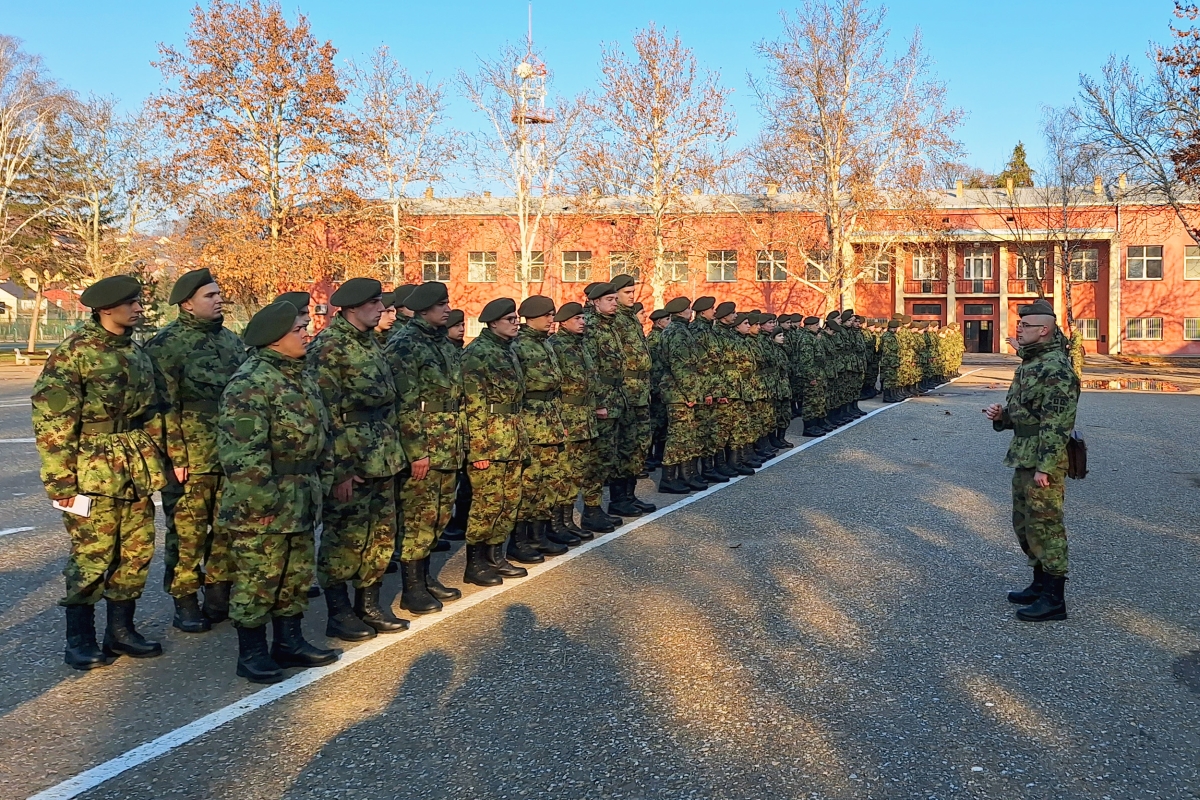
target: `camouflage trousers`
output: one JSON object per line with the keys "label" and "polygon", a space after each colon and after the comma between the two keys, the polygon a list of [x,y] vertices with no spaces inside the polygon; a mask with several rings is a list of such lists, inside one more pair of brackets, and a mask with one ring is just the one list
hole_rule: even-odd
{"label": "camouflage trousers", "polygon": [[755,439],[767,435],[774,427],[774,410],[773,401],[769,399],[761,399],[753,402],[752,407],[752,434]]}
{"label": "camouflage trousers", "polygon": [[597,436],[595,440],[596,446],[596,474],[602,486],[609,481],[620,476],[620,468],[622,463],[620,455],[620,447],[626,420],[623,416],[616,419],[596,419],[596,426]]}
{"label": "camouflage trousers", "polygon": [[620,437],[618,444],[618,471],[614,478],[622,478],[635,476],[643,470],[649,451],[652,433],[650,410],[648,406],[629,406],[621,418]]}
{"label": "camouflage trousers", "polygon": [[802,419],[806,422],[823,418],[827,415],[826,394],[823,381],[818,380],[804,391],[802,397]]}
{"label": "camouflage trousers", "polygon": [[566,505],[574,507],[580,490],[583,490],[585,505],[599,505],[602,501],[603,481],[598,474],[597,459],[597,443],[594,439],[583,441],[569,441],[565,443],[561,467],[564,476],[561,484],[562,492],[557,499],[557,505]]}
{"label": "camouflage trousers", "polygon": [[103,598],[119,601],[137,599],[143,592],[154,550],[154,507],[151,499],[124,500],[92,495],[91,515],[86,518],[63,512],[64,525],[71,540],[67,563],[63,572],[66,585],[65,597],[59,603],[64,606],[94,604]]}
{"label": "camouflage trousers", "polygon": [[698,452],[697,455],[706,456],[715,453],[719,446],[716,428],[718,420],[718,411],[715,399],[711,405],[700,402],[692,409],[695,419]]}
{"label": "camouflage trousers", "polygon": [[559,503],[559,497],[565,493],[567,480],[563,466],[565,445],[534,445],[530,446],[531,456],[529,466],[523,470],[521,481],[521,499],[516,518],[521,521],[550,521],[553,509]]}
{"label": "camouflage trousers", "polygon": [[522,496],[522,475],[525,469],[520,461],[491,461],[489,467],[483,470],[475,469],[472,465],[468,468],[472,489],[472,503],[468,520],[466,542],[473,545],[482,544],[496,545],[504,543],[515,527]]}
{"label": "camouflage trousers", "polygon": [[668,422],[666,442],[662,464],[675,466],[702,456],[694,406],[689,408],[684,402],[667,405]]}
{"label": "camouflage trousers", "polygon": [[232,531],[230,535],[230,546],[235,569],[230,597],[229,616],[236,625],[249,628],[260,627],[273,617],[288,617],[304,613],[308,606],[308,591],[313,581],[314,539],[312,531],[281,534],[269,534],[253,531]]}
{"label": "camouflage trousers", "polygon": [[172,483],[162,490],[163,509],[166,520],[164,590],[174,597],[183,597],[197,593],[203,583],[219,583],[232,581],[234,567],[227,533],[216,526],[216,511],[224,483],[224,476],[220,474],[190,474],[183,485]]}
{"label": "camouflage trousers", "polygon": [[428,556],[450,520],[457,493],[457,481],[466,477],[460,478],[461,472],[430,469],[423,480],[417,481],[410,476],[405,479],[400,487],[401,525],[401,560],[407,562],[420,561]]}
{"label": "camouflage trousers", "polygon": [[895,390],[900,387],[899,372],[898,368],[886,367],[881,367],[880,372],[880,381],[882,388]]}
{"label": "camouflage trousers", "polygon": [[790,426],[792,417],[792,412],[790,399],[781,399],[777,398],[774,402],[774,429],[779,430],[785,430]]}
{"label": "camouflage trousers", "polygon": [[652,398],[650,406],[651,426],[651,432],[652,440],[659,441],[665,437],[667,425],[667,406],[659,400]]}
{"label": "camouflage trousers", "polygon": [[733,427],[730,434],[730,445],[734,447],[743,447],[753,443],[757,439],[752,422],[752,410],[748,402],[740,400],[731,400],[730,405],[732,409]]}
{"label": "camouflage trousers", "polygon": [[715,401],[711,411],[710,434],[711,452],[715,452],[732,444],[734,432],[738,424],[736,406],[737,401],[731,399],[724,403]]}
{"label": "camouflage trousers", "polygon": [[1022,549],[1028,557],[1030,566],[1041,566],[1045,572],[1059,577],[1068,573],[1068,551],[1067,536],[1064,522],[1065,476],[1066,465],[1049,475],[1050,486],[1040,488],[1034,481],[1035,469],[1015,469],[1012,484],[1013,511],[1012,515],[1013,527]]}
{"label": "camouflage trousers", "polygon": [[395,479],[391,476],[384,478],[367,478],[361,483],[354,484],[350,502],[340,503],[330,495],[325,498],[321,541],[317,557],[317,579],[322,588],[350,580],[356,588],[375,585],[381,581],[394,550],[396,532]]}

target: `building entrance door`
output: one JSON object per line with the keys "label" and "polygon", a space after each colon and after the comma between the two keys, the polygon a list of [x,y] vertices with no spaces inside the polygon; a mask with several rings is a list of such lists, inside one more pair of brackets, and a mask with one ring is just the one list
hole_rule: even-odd
{"label": "building entrance door", "polygon": [[975,353],[989,353],[994,352],[993,345],[993,336],[994,332],[991,320],[964,320],[964,340],[966,352]]}

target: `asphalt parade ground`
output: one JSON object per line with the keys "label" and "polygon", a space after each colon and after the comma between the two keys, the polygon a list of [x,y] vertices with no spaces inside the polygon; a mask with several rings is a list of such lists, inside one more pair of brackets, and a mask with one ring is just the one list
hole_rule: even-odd
{"label": "asphalt parade ground", "polygon": [[[999,361],[921,398],[885,408],[828,438],[806,441],[758,474],[685,498],[655,496],[646,480],[639,491],[661,510],[495,589],[477,589],[402,634],[346,646],[342,662],[263,689],[235,677],[236,637],[228,622],[201,636],[171,629],[171,603],[162,589],[161,541],[138,617],[141,630],[164,643],[165,656],[82,673],[63,666],[62,570],[67,537],[39,482],[27,400],[33,372],[0,372],[0,797],[85,798],[1020,798],[1193,798],[1200,794],[1200,403],[1196,395],[1087,391],[1077,421],[1089,441],[1091,476],[1068,486],[1067,515],[1072,565],[1066,622],[1035,625],[1016,621],[1004,592],[1027,584],[1029,572],[1010,529],[1009,472],[1000,464],[1011,434],[994,434],[979,409],[1001,400],[1012,368]],[[316,599],[305,624],[308,637],[324,645],[324,603]],[[464,558],[458,543],[441,575],[458,586]],[[384,597],[399,588],[389,575]]]}

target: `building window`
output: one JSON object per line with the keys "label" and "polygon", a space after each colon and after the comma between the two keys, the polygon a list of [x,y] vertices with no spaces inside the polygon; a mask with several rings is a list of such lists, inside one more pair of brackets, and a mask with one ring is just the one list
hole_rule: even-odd
{"label": "building window", "polygon": [[523,265],[520,251],[514,251],[514,260],[516,264],[516,279],[520,282],[543,282],[545,277],[544,251],[530,251],[530,261],[528,265]]}
{"label": "building window", "polygon": [[1081,336],[1084,340],[1096,340],[1099,338],[1098,325],[1098,319],[1075,319],[1076,329],[1080,332]]}
{"label": "building window", "polygon": [[811,259],[806,259],[805,268],[805,280],[811,283],[825,283],[829,280],[827,268],[824,262]]}
{"label": "building window", "polygon": [[1074,282],[1098,281],[1098,249],[1084,249],[1072,253],[1069,270],[1070,280]]}
{"label": "building window", "polygon": [[562,255],[563,282],[591,282],[591,265],[592,253],[588,251],[564,251]]}
{"label": "building window", "polygon": [[1127,278],[1131,280],[1153,280],[1162,278],[1162,246],[1130,246],[1127,250]]}
{"label": "building window", "polygon": [[871,260],[866,263],[864,270],[864,277],[868,282],[879,283],[887,283],[890,281],[891,267],[891,261],[890,256],[886,253],[880,253]]}
{"label": "building window", "polygon": [[940,274],[939,263],[935,256],[927,254],[917,254],[913,256],[913,281],[929,281],[940,280]]}
{"label": "building window", "polygon": [[974,248],[964,252],[963,267],[963,280],[990,280],[993,276],[993,255],[991,250],[986,248]]}
{"label": "building window", "polygon": [[663,255],[663,264],[664,280],[668,282],[686,282],[688,278],[688,254],[683,251],[665,251]]}
{"label": "building window", "polygon": [[1017,263],[1017,271],[1016,275],[1017,279],[1034,280],[1040,280],[1045,277],[1046,261],[1046,250],[1038,250],[1025,255],[1019,256]]}
{"label": "building window", "polygon": [[914,315],[933,316],[941,316],[942,312],[942,305],[935,303],[914,303],[912,312]]}
{"label": "building window", "polygon": [[422,282],[428,282],[433,281],[446,282],[450,281],[450,257],[448,253],[436,252],[423,252],[422,257]]}
{"label": "building window", "polygon": [[497,252],[468,252],[468,281],[475,283],[491,283],[497,281]]}
{"label": "building window", "polygon": [[465,337],[472,339],[477,338],[485,327],[485,325],[479,321],[478,317],[471,317],[466,319]]}
{"label": "building window", "polygon": [[994,316],[994,304],[964,304],[964,316]]}
{"label": "building window", "polygon": [[1200,341],[1200,318],[1184,318],[1184,339],[1190,341]]}
{"label": "building window", "polygon": [[609,257],[609,280],[623,274],[631,275],[637,282],[641,282],[640,266],[636,254],[629,252],[610,252]]}
{"label": "building window", "polygon": [[757,254],[756,279],[762,282],[777,282],[786,281],[787,277],[786,264],[786,255],[785,251],[769,250],[759,250]]}
{"label": "building window", "polygon": [[707,280],[711,282],[732,282],[737,280],[737,250],[716,250],[707,252]]}
{"label": "building window", "polygon": [[1184,276],[1185,280],[1200,280],[1200,247],[1192,245],[1185,247],[1184,270]]}
{"label": "building window", "polygon": [[402,283],[404,278],[404,269],[405,259],[403,253],[385,253],[380,256],[379,263],[385,281],[395,284]]}
{"label": "building window", "polygon": [[1126,322],[1126,340],[1161,340],[1163,336],[1163,318],[1128,318]]}

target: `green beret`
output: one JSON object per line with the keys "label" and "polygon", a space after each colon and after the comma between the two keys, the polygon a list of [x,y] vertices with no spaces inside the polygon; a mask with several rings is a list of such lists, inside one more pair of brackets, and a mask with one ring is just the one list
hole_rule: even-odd
{"label": "green beret", "polygon": [[465,315],[463,311],[459,309],[454,309],[449,312],[446,324],[447,328],[465,323]]}
{"label": "green beret", "polygon": [[409,297],[416,287],[416,284],[405,284],[392,291],[396,307],[402,307],[411,309],[407,304]]}
{"label": "green beret", "polygon": [[288,301],[277,301],[259,310],[249,321],[242,337],[246,345],[259,347],[269,345],[278,341],[290,332],[301,312]]}
{"label": "green beret", "polygon": [[735,303],[731,301],[726,301],[719,304],[716,308],[715,317],[719,319],[722,319],[731,314],[735,313],[736,309]]}
{"label": "green beret", "polygon": [[541,295],[532,295],[524,300],[521,304],[518,311],[519,315],[527,319],[538,318],[555,312],[555,304],[551,298]]}
{"label": "green beret", "polygon": [[444,283],[432,281],[415,286],[407,293],[403,305],[414,313],[425,311],[437,304],[448,302],[448,289]]}
{"label": "green beret", "polygon": [[650,321],[657,321],[661,319],[668,318],[671,314],[665,309],[657,309],[650,314]]}
{"label": "green beret", "polygon": [[673,299],[666,303],[663,309],[670,314],[678,314],[688,309],[690,305],[690,299],[684,296],[680,296]]}
{"label": "green beret", "polygon": [[186,273],[175,282],[169,297],[169,304],[175,305],[190,299],[199,288],[215,282],[208,268],[201,268]]}
{"label": "green beret", "polygon": [[589,300],[596,300],[607,295],[615,294],[617,290],[609,283],[597,283],[589,286],[586,291],[586,295]]}
{"label": "green beret", "polygon": [[842,328],[837,318],[826,318],[826,328],[835,331],[840,331]]}
{"label": "green beret", "polygon": [[634,314],[641,313],[644,309],[644,305],[640,302],[636,302],[630,307]]}
{"label": "green beret", "polygon": [[83,291],[80,297],[80,303],[85,306],[94,310],[100,310],[110,308],[131,301],[141,293],[142,285],[138,279],[130,275],[117,275],[102,279],[93,284]]}
{"label": "green beret", "polygon": [[1030,315],[1039,315],[1056,316],[1053,306],[1049,302],[1044,299],[1039,298],[1029,305],[1022,305],[1018,307],[1018,313],[1021,318]]}
{"label": "green beret", "polygon": [[839,315],[838,311],[834,310],[829,312],[826,316],[826,321],[829,321],[837,319]]}
{"label": "green beret", "polygon": [[380,281],[371,278],[359,277],[344,282],[333,294],[330,298],[330,304],[342,308],[355,308],[382,296],[382,285]]}
{"label": "green beret", "polygon": [[489,302],[483,309],[479,316],[479,322],[486,324],[496,321],[515,312],[517,308],[514,300],[510,298],[498,298]]}
{"label": "green beret", "polygon": [[584,287],[583,292],[584,296],[587,297],[594,287],[601,285],[602,282],[591,282]]}
{"label": "green beret", "polygon": [[765,313],[760,315],[760,323],[765,323],[778,320],[777,316],[772,313]]}
{"label": "green beret", "polygon": [[808,316],[803,319],[803,325],[807,326],[821,323],[820,322],[820,318],[815,316]]}
{"label": "green beret", "polygon": [[855,316],[853,309],[846,309],[841,312],[840,320],[844,321],[848,321]]}
{"label": "green beret", "polygon": [[909,324],[913,321],[911,316],[907,314],[901,316],[901,322],[905,325]]}
{"label": "green beret", "polygon": [[714,307],[716,303],[715,298],[711,296],[702,296],[695,300],[692,305],[692,309],[698,313]]}
{"label": "green beret", "polygon": [[563,322],[568,320],[583,313],[583,309],[582,305],[576,302],[568,302],[563,305],[554,316],[554,322]]}
{"label": "green beret", "polygon": [[310,293],[301,291],[294,291],[281,294],[272,302],[286,301],[290,303],[299,310],[299,314],[308,314],[311,301]]}
{"label": "green beret", "polygon": [[753,325],[753,312],[741,312],[736,315],[734,322],[734,328],[740,325],[744,322],[748,322]]}
{"label": "green beret", "polygon": [[636,281],[634,277],[628,274],[619,274],[610,281],[614,291],[626,288],[635,285]]}
{"label": "green beret", "polygon": [[889,329],[893,329],[898,328],[901,324],[901,320],[897,318],[894,318],[888,321],[887,326]]}
{"label": "green beret", "polygon": [[394,308],[395,304],[394,291],[383,292],[381,299],[384,309]]}

